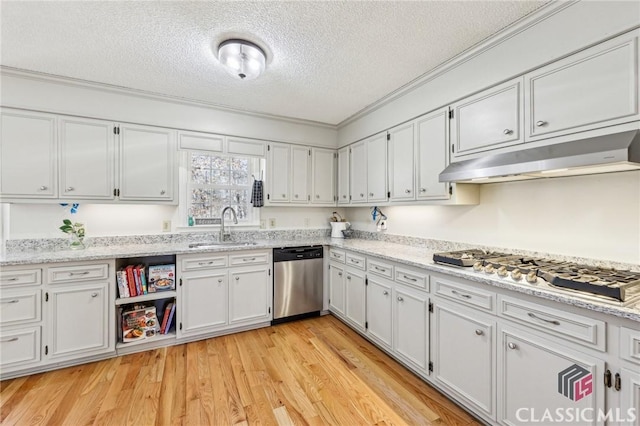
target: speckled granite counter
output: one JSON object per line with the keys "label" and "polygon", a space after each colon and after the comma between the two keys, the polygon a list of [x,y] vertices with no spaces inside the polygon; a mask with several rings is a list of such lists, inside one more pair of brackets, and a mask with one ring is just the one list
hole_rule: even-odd
{"label": "speckled granite counter", "polygon": [[[94,260],[176,254],[186,254],[266,249],[278,247],[286,247],[309,245],[326,245],[425,269],[512,291],[583,308],[640,322],[640,302],[633,306],[628,307],[575,297],[562,290],[558,290],[548,286],[534,285],[517,283],[509,279],[475,272],[469,268],[457,268],[435,264],[432,260],[434,252],[461,248],[454,243],[449,247],[418,247],[385,241],[361,239],[340,240],[319,236],[306,238],[255,240],[256,245],[248,246],[239,245],[199,248],[189,248],[188,242],[168,242],[160,243],[115,245],[92,247],[82,250],[15,251],[0,256],[0,267],[41,263],[47,263]],[[606,264],[604,261],[597,264]]]}

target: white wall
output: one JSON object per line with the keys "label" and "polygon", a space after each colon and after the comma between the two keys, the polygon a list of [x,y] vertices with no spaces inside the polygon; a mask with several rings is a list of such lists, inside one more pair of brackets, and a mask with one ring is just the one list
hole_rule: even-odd
{"label": "white wall", "polygon": [[[513,249],[518,249],[640,264],[640,171],[504,183],[482,185],[480,205],[474,206],[410,206],[380,207],[388,217],[388,233],[461,242]],[[347,216],[355,229],[375,231],[375,224],[371,221],[370,208],[357,208],[347,210]]]}

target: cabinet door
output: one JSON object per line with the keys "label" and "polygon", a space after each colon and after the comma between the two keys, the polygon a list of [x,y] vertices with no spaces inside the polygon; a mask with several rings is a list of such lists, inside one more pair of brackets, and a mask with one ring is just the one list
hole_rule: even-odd
{"label": "cabinet door", "polygon": [[62,118],[60,122],[60,197],[75,199],[113,199],[115,186],[114,176],[115,162],[115,143],[114,124],[109,122],[94,120],[70,118]]}
{"label": "cabinet door", "polygon": [[350,321],[361,331],[365,331],[366,311],[366,289],[364,272],[356,271],[348,269],[345,274],[345,279],[346,313],[345,311],[346,318]]}
{"label": "cabinet door", "polygon": [[476,408],[495,420],[495,406],[496,402],[495,387],[495,320],[474,311],[467,311],[455,306],[450,306],[439,302],[434,304],[434,320],[432,324],[432,334],[433,372],[435,379],[449,389],[465,399]]}
{"label": "cabinet door", "polygon": [[312,148],[312,190],[311,199],[312,203],[321,204],[326,204],[335,205],[336,199],[335,195],[336,187],[336,154],[335,150],[316,148]]}
{"label": "cabinet door", "polygon": [[392,286],[375,277],[368,277],[368,284],[366,290],[366,300],[367,322],[368,324],[367,333],[377,341],[383,344],[388,348],[392,348]]}
{"label": "cabinet door", "polygon": [[637,426],[640,425],[640,373],[638,370],[634,371],[626,369],[621,369],[621,380],[622,388],[620,393],[621,401],[621,410],[622,416],[631,421],[630,413],[633,413],[636,419],[632,422],[630,421],[625,424]]}
{"label": "cabinet door", "polygon": [[340,315],[345,316],[345,280],[344,268],[340,266],[336,266],[335,264],[330,264],[329,294],[329,307],[331,311]]}
{"label": "cabinet door", "polygon": [[367,159],[367,186],[368,192],[367,200],[369,203],[374,202],[387,202],[387,136],[386,132],[375,136],[367,141],[366,145]]}
{"label": "cabinet door", "polygon": [[297,203],[308,204],[310,200],[309,189],[309,176],[311,152],[310,148],[294,146],[291,149],[291,156],[292,160],[291,169],[291,194],[290,201],[293,203]]}
{"label": "cabinet door", "polygon": [[76,358],[93,354],[108,352],[114,342],[109,341],[109,330],[113,326],[108,319],[109,301],[108,283],[89,284],[85,283],[78,285],[57,287],[48,291],[48,297],[47,308],[49,312],[48,350],[50,358]]}
{"label": "cabinet door", "polygon": [[253,269],[231,270],[229,274],[230,283],[229,286],[229,324],[249,322],[252,323],[267,321],[271,320],[271,290],[269,270],[265,269]]}
{"label": "cabinet door", "polygon": [[280,144],[269,144],[268,151],[267,173],[268,177],[267,184],[268,186],[267,203],[289,203],[291,164],[291,149],[290,145]]}
{"label": "cabinet door", "polygon": [[415,176],[414,169],[415,155],[414,132],[414,122],[389,130],[388,162],[389,168],[389,187],[392,201],[403,201],[415,199]]}
{"label": "cabinet door", "polygon": [[523,143],[524,139],[522,133],[522,105],[523,101],[522,90],[522,76],[456,103],[451,107],[453,112],[453,122],[451,126],[451,138],[453,157],[459,157],[464,155]]}
{"label": "cabinet door", "polygon": [[182,326],[178,330],[179,336],[196,334],[214,330],[227,324],[228,296],[227,289],[228,279],[226,269],[218,270],[200,271],[183,275],[181,284],[179,288],[179,299],[180,305],[178,312]]}
{"label": "cabinet door", "polygon": [[348,204],[350,201],[349,169],[349,146],[338,150],[338,204]]}
{"label": "cabinet door", "polygon": [[[499,378],[498,387],[499,421],[506,424],[525,424],[538,423],[546,411],[553,416],[558,411],[566,413],[579,411],[597,413],[599,409],[604,410],[604,386],[602,378],[604,373],[604,362],[600,360],[551,342],[531,336],[526,333],[505,327],[501,329],[498,353]],[[593,415],[593,421],[586,424],[605,424],[602,420],[598,421],[598,415]]]}
{"label": "cabinet door", "polygon": [[525,75],[526,105],[529,110],[526,117],[527,139],[531,140],[571,133],[640,119],[638,100],[638,30],[630,33],[591,48]]}
{"label": "cabinet door", "polygon": [[349,170],[350,194],[352,203],[367,203],[367,171],[368,167],[366,145],[364,141],[361,141],[350,146],[350,165]]}
{"label": "cabinet door", "polygon": [[423,374],[427,374],[428,344],[428,299],[426,295],[418,292],[414,292],[397,287],[394,291],[393,324],[394,329],[393,338],[393,347],[396,354]]}
{"label": "cabinet door", "polygon": [[448,187],[446,183],[439,182],[439,173],[445,169],[448,164],[448,127],[449,129],[448,109],[443,109],[415,120],[417,145],[417,200],[440,199],[449,199]]}
{"label": "cabinet door", "polygon": [[176,138],[175,131],[167,129],[127,124],[119,126],[120,138],[120,169],[119,196],[121,200],[140,201],[173,201],[174,193],[176,161]]}
{"label": "cabinet door", "polygon": [[1,114],[0,175],[0,193],[5,197],[28,198],[56,198],[58,194],[57,189],[57,166],[56,121],[52,115],[14,111],[4,109]]}

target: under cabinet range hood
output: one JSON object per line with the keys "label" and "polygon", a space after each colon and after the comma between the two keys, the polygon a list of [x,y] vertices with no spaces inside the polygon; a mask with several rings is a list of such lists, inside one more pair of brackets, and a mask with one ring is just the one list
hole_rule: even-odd
{"label": "under cabinet range hood", "polygon": [[451,163],[439,176],[439,182],[461,182],[484,183],[552,177],[592,174],[640,169],[640,130],[629,131],[522,150],[497,154]]}

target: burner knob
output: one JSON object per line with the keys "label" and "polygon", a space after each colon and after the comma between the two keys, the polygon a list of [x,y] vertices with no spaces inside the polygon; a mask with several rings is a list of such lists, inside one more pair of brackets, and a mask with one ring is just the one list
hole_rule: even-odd
{"label": "burner knob", "polygon": [[477,272],[482,271],[483,267],[482,261],[476,261],[473,265],[473,270]]}
{"label": "burner knob", "polygon": [[516,281],[518,281],[522,279],[522,272],[518,269],[514,269],[511,273],[511,278],[515,280]]}
{"label": "burner knob", "polygon": [[498,276],[502,277],[506,277],[508,275],[508,271],[506,267],[507,266],[500,266],[497,270],[497,272]]}
{"label": "burner knob", "polygon": [[488,274],[490,274],[494,273],[494,268],[492,264],[487,264],[484,268],[484,272]]}
{"label": "burner knob", "polygon": [[536,284],[537,282],[537,278],[536,271],[530,271],[526,276],[527,283],[528,282],[532,284]]}

